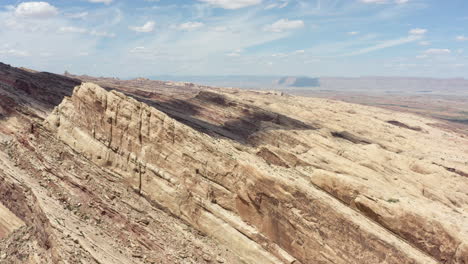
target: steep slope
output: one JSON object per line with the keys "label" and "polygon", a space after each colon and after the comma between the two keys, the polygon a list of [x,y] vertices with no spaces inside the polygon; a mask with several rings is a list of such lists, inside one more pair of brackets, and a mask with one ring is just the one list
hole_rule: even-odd
{"label": "steep slope", "polygon": [[[182,221],[151,204],[121,182],[119,175],[97,166],[63,143],[41,125],[44,119],[62,99],[66,95],[71,95],[72,88],[81,81],[56,75],[26,71],[0,64],[0,108],[4,111],[0,123],[0,238],[0,263],[38,263],[210,263],[214,262],[243,263],[231,251],[195,230]],[[34,87],[34,96],[20,89],[16,84],[19,79]]]}
{"label": "steep slope", "polygon": [[[468,163],[468,141],[464,136],[431,127],[434,120],[329,100],[288,96],[281,93],[214,88],[184,83],[159,82],[141,79],[128,81],[83,77],[97,82],[106,88],[86,83],[73,88],[81,82],[77,79],[23,70],[0,64],[0,205],[0,223],[7,231],[0,235],[0,263],[167,263],[468,263]],[[28,84],[18,86],[17,78]]]}
{"label": "steep slope", "polygon": [[[223,138],[214,139],[174,120],[157,110],[117,92],[109,92],[89,83],[76,88],[72,98],[66,98],[47,120],[47,126],[58,134],[58,137],[87,158],[122,175],[127,183],[149,200],[159,204],[203,232],[213,236],[232,249],[249,263],[430,263],[435,261],[428,256],[453,263],[465,256],[462,246],[460,252],[456,251],[464,238],[451,232],[447,236],[443,227],[438,230],[442,238],[434,241],[424,229],[420,233],[428,239],[427,243],[435,243],[440,249],[432,252],[398,230],[408,228],[406,216],[396,218],[397,228],[373,217],[378,209],[391,214],[406,209],[403,205],[397,209],[390,202],[376,205],[371,202],[383,199],[374,193],[367,195],[364,186],[331,184],[339,190],[327,189],[327,181],[337,181],[335,172],[327,172],[305,164],[316,163],[315,158],[299,158],[292,153],[282,153],[280,149],[268,145],[264,148],[267,155],[259,153],[257,156],[255,145],[273,143],[268,141],[275,140],[277,143],[296,143],[304,155],[310,148],[304,150],[303,144],[294,142],[293,137],[274,135],[278,133],[288,133],[280,127],[293,124],[291,134],[307,135],[316,143],[327,129],[318,129],[315,124],[300,123],[303,126],[294,130],[294,124],[286,116],[264,117],[259,127],[249,135],[242,135],[246,140],[253,141],[253,148]],[[352,140],[351,133],[338,132],[327,141]],[[438,228],[438,223],[430,226],[417,211],[414,218],[423,226]],[[296,160],[288,166],[277,166],[271,159],[273,156],[286,163]],[[224,102],[210,99],[214,105],[224,105],[229,100],[237,106],[239,102],[226,99]],[[373,145],[388,151],[391,146],[372,144],[364,140],[364,146]],[[462,236],[466,232],[460,222],[456,223]],[[424,254],[414,248],[410,244],[420,248],[427,253]],[[351,209],[346,204],[362,212],[362,215]],[[346,194],[351,192],[352,205]],[[385,229],[388,228],[399,235],[396,236]],[[259,130],[264,125],[273,127]],[[454,215],[454,220],[464,216]],[[466,200],[459,201],[466,207]],[[351,186],[350,189],[338,189]]]}

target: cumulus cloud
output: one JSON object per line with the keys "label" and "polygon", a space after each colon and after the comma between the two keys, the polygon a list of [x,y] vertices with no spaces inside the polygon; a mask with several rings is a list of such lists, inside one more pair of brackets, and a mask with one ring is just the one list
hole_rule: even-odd
{"label": "cumulus cloud", "polygon": [[148,33],[153,31],[155,27],[156,23],[153,21],[148,21],[142,26],[132,26],[128,28],[130,29],[137,32]]}
{"label": "cumulus cloud", "polygon": [[197,29],[204,26],[204,24],[200,22],[187,22],[180,24],[177,28],[180,30],[186,30],[188,31]]}
{"label": "cumulus cloud", "polygon": [[14,10],[15,15],[20,17],[35,18],[48,18],[54,16],[58,14],[58,9],[55,7],[46,2],[24,2],[20,4],[19,4]]}
{"label": "cumulus cloud", "polygon": [[264,29],[265,31],[278,32],[282,32],[288,30],[298,29],[304,27],[304,22],[301,20],[295,20],[281,19],[270,25],[267,25]]}
{"label": "cumulus cloud", "polygon": [[431,49],[427,49],[427,50],[423,52],[428,55],[441,55],[450,54],[451,52],[451,50],[449,49],[437,49],[433,48]]}
{"label": "cumulus cloud", "polygon": [[221,8],[228,9],[238,9],[246,7],[260,4],[263,0],[198,0],[198,1],[210,4]]}
{"label": "cumulus cloud", "polygon": [[113,2],[113,0],[88,0],[88,2],[95,3],[103,3],[107,5]]}
{"label": "cumulus cloud", "polygon": [[456,39],[456,40],[461,41],[468,41],[468,37],[463,35],[459,35],[461,36],[457,36]]}
{"label": "cumulus cloud", "polygon": [[423,35],[427,33],[428,31],[427,29],[417,28],[413,29],[412,28],[409,32],[409,34],[414,35]]}

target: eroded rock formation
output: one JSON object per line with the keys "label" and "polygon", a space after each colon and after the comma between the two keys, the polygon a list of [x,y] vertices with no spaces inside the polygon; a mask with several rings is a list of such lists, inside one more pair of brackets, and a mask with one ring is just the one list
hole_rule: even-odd
{"label": "eroded rock formation", "polygon": [[105,89],[88,82],[75,87],[77,80],[43,73],[27,72],[0,65],[0,205],[0,233],[0,263],[47,263],[80,261],[84,263],[420,263],[468,263],[468,188],[466,159],[468,140],[461,135],[429,126],[432,120],[374,108],[321,99],[294,97],[278,93],[260,92],[193,86],[181,87],[145,80],[124,81],[95,78]]}
{"label": "eroded rock formation", "polygon": [[[297,170],[284,170],[275,166],[270,166],[248,151],[240,151],[226,139],[214,140],[210,137],[176,121],[165,114],[157,110],[117,92],[108,92],[95,85],[87,83],[76,88],[72,97],[66,98],[47,120],[48,127],[57,133],[59,138],[97,164],[108,168],[124,176],[126,181],[148,199],[160,205],[205,233],[221,241],[249,263],[291,263],[295,261],[302,263],[324,262],[345,263],[411,263],[417,261],[424,263],[436,262],[428,256],[442,260],[454,257],[456,247],[462,242],[451,235],[439,224],[429,223],[416,213],[406,214],[402,209],[399,216],[387,205],[376,205],[375,201],[359,193],[360,188],[353,189],[347,184],[343,186],[336,182],[335,175],[320,174],[320,170],[315,170],[308,175]],[[437,230],[437,236],[424,243],[420,243],[421,236],[431,236],[426,228]],[[438,250],[427,250],[424,255],[412,246],[433,248],[436,243]],[[362,139],[355,141],[343,136],[352,143],[368,142]],[[341,202],[355,208],[363,214],[357,213]],[[395,231],[398,236],[389,233],[385,228]],[[219,106],[221,100],[210,100]],[[342,201],[331,198],[328,193]],[[393,222],[385,217],[398,220]],[[416,226],[422,229],[415,232]]]}

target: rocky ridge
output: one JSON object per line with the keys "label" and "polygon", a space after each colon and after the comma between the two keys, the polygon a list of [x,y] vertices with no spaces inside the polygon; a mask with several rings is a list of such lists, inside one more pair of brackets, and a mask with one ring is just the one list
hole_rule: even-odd
{"label": "rocky ridge", "polygon": [[[284,94],[204,87],[166,88],[160,90],[150,80],[138,80],[138,85],[96,79],[106,90],[88,82],[71,89],[76,80],[51,75],[51,86],[40,86],[43,74],[0,67],[12,81],[19,73],[28,85],[36,84],[36,96],[30,100],[27,92],[4,81],[2,88],[0,139],[3,147],[0,151],[1,202],[11,216],[7,219],[19,219],[19,226],[7,225],[10,231],[0,243],[0,263],[53,263],[61,261],[72,263],[78,259],[83,263],[419,263],[464,263],[468,262],[467,235],[468,190],[466,161],[468,141],[461,135],[440,130],[429,125],[433,120],[374,108],[321,99],[293,97]],[[54,86],[66,88],[52,101]],[[55,101],[62,102],[52,111]]]}
{"label": "rocky ridge", "polygon": [[[298,170],[283,170],[274,166],[266,166],[261,160],[244,149],[240,151],[227,140],[219,139],[214,142],[209,137],[177,122],[158,110],[116,92],[108,92],[92,84],[84,84],[76,89],[71,99],[66,99],[47,120],[48,127],[56,132],[60,139],[100,166],[108,167],[127,178],[128,182],[136,190],[200,230],[222,241],[249,263],[290,263],[297,261],[304,263],[331,258],[334,262],[355,263],[361,261],[407,263],[425,257],[399,239],[388,240],[391,236],[379,236],[383,231],[381,226],[374,225],[365,218],[334,200],[328,201],[324,190],[378,222],[405,236],[405,228],[415,221],[424,228],[438,228],[437,236],[430,239],[429,243],[438,243],[438,251],[427,252],[435,258],[455,257],[457,252],[453,251],[463,240],[457,240],[442,227],[434,226],[418,215],[401,213],[398,225],[394,227],[385,222],[386,213],[394,220],[396,211],[390,206],[375,206],[376,200],[357,193],[349,198],[346,193],[353,190],[337,190],[334,177],[341,177],[320,169],[313,170],[308,178]],[[311,222],[303,216],[315,213],[316,221],[329,228],[319,228],[320,233],[311,228]],[[370,141],[350,139],[350,133],[341,133],[339,138],[355,143],[371,145]],[[380,251],[393,252],[393,257],[373,255]],[[406,239],[419,240],[418,234],[412,234]],[[341,236],[346,243],[338,243],[336,236]],[[366,236],[366,243],[362,244],[357,241]],[[443,245],[448,245],[449,252],[445,253]],[[316,249],[317,253],[310,253],[307,249]],[[311,188],[310,182],[321,189]],[[270,152],[281,160],[281,155]],[[359,235],[350,231],[357,228]],[[349,255],[349,252],[362,252],[358,254]],[[311,167],[295,165],[302,169]],[[218,100],[214,104],[226,103]],[[319,236],[322,244],[317,242]]]}

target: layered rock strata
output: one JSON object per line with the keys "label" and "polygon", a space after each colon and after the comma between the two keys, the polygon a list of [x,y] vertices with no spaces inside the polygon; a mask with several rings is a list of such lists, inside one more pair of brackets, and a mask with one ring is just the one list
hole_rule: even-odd
{"label": "layered rock strata", "polygon": [[[262,158],[227,139],[213,138],[176,121],[158,110],[115,91],[108,92],[93,84],[85,83],[75,89],[72,97],[66,98],[47,119],[46,126],[57,134],[60,139],[93,162],[122,176],[125,182],[150,201],[189,223],[199,230],[213,237],[234,251],[247,263],[437,263],[434,255],[419,250],[400,235],[389,231],[368,213],[369,203],[363,200],[353,202],[359,210],[350,209],[346,196],[333,192],[333,186],[327,189],[320,170],[310,170],[309,179],[300,170],[268,165]],[[305,169],[313,167],[301,166]]]}

